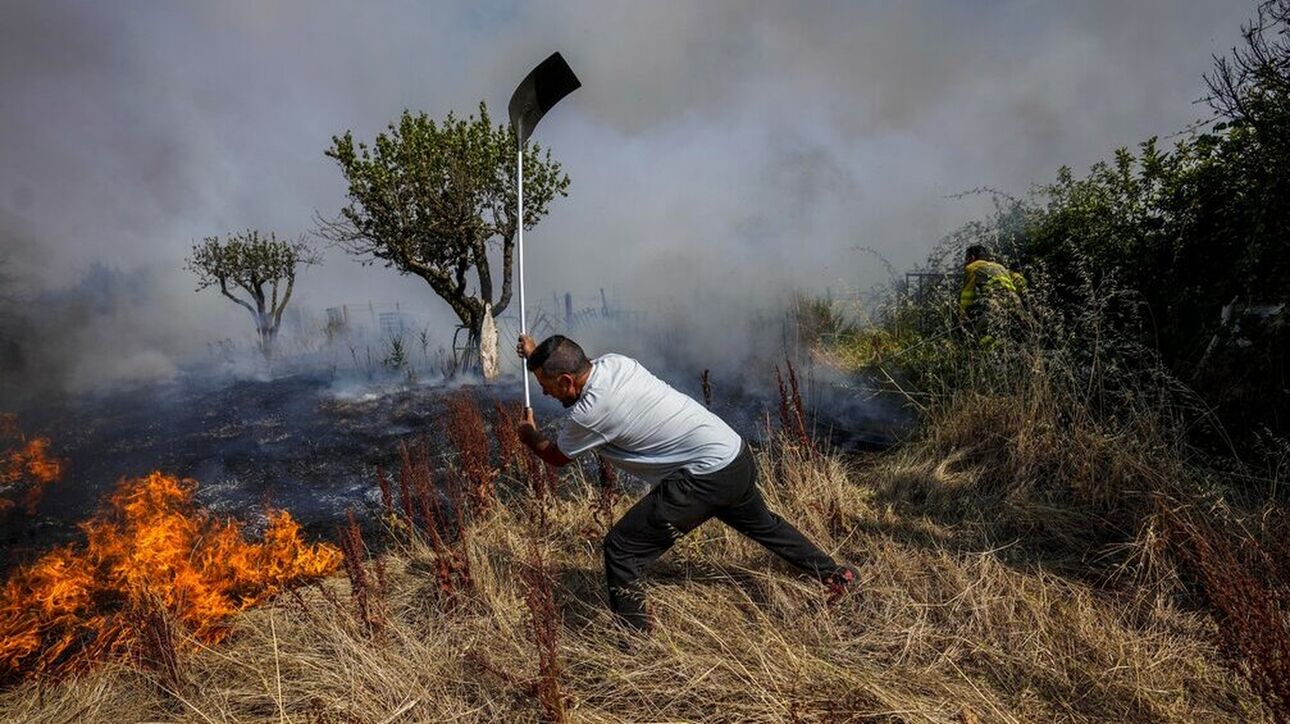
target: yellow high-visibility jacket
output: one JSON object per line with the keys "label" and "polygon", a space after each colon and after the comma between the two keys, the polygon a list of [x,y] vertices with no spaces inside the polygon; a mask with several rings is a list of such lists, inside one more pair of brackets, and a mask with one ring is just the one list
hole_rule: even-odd
{"label": "yellow high-visibility jacket", "polygon": [[961,315],[966,315],[969,309],[985,294],[1003,291],[1014,297],[1027,286],[1023,275],[1010,271],[1002,265],[995,262],[984,260],[976,260],[965,266],[965,280],[960,293],[959,310]]}

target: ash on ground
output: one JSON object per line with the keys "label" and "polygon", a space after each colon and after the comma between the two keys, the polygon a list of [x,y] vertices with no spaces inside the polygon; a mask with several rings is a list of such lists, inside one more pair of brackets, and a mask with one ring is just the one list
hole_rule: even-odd
{"label": "ash on ground", "polygon": [[[377,509],[376,466],[397,470],[399,441],[426,439],[435,455],[447,454],[439,426],[446,396],[464,385],[442,382],[408,385],[339,383],[326,375],[299,374],[268,380],[207,381],[186,376],[166,383],[119,389],[18,411],[26,430],[51,438],[51,453],[65,462],[63,479],[47,488],[35,515],[10,514],[0,527],[0,571],[52,547],[78,538],[77,524],[92,515],[119,481],[159,470],[198,481],[197,502],[216,515],[237,517],[256,527],[270,508],[288,509],[312,537],[329,537],[351,506],[363,515]],[[817,433],[842,448],[875,448],[891,444],[907,421],[897,406],[860,396],[854,387],[812,383],[806,403],[817,412],[814,423]],[[717,383],[713,409],[750,440],[760,441],[777,402],[741,392],[738,385]],[[523,399],[519,379],[506,379],[503,383],[471,386],[491,423],[493,400],[512,401]],[[533,402],[539,420],[554,426],[563,412],[558,403],[538,396]],[[680,389],[702,401],[698,376],[691,387],[668,380]]]}

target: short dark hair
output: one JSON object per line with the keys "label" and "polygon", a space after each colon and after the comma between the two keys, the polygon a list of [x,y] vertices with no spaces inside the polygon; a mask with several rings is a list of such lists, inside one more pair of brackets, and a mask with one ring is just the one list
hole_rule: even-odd
{"label": "short dark hair", "polygon": [[989,249],[984,245],[978,244],[974,244],[967,247],[966,252],[966,257],[972,257],[983,260],[991,260],[991,254]]}
{"label": "short dark hair", "polygon": [[562,335],[552,335],[539,344],[528,358],[527,366],[530,371],[542,370],[544,374],[553,377],[563,374],[577,375],[590,368],[591,364],[581,347],[574,341]]}

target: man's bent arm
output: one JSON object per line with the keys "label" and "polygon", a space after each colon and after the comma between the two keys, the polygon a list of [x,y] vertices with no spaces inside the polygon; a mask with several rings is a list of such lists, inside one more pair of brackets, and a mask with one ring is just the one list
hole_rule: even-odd
{"label": "man's bent arm", "polygon": [[532,409],[530,408],[525,411],[525,419],[519,424],[519,439],[545,462],[557,468],[570,464],[572,459],[564,455],[555,444],[540,433],[534,421]]}
{"label": "man's bent arm", "polygon": [[531,449],[543,460],[547,463],[557,468],[562,467],[572,462],[572,460],[563,454],[555,444],[544,437],[540,437],[534,444],[530,445]]}

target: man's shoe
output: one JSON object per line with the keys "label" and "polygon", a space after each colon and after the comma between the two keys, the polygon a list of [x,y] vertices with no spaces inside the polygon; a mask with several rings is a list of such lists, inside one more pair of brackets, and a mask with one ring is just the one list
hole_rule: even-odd
{"label": "man's shoe", "polygon": [[852,566],[843,566],[836,572],[825,578],[824,582],[827,588],[826,604],[832,605],[846,595],[858,589],[859,576],[858,571]]}

